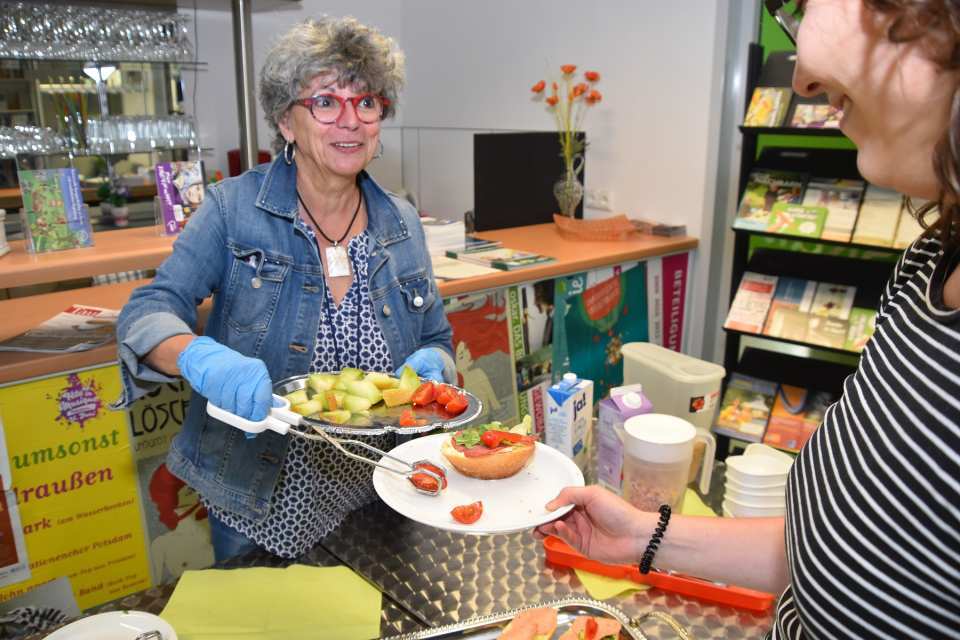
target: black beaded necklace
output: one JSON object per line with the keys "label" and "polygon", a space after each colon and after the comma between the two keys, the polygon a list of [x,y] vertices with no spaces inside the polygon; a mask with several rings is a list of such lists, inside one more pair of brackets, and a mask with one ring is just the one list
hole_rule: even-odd
{"label": "black beaded necklace", "polygon": [[319,234],[332,246],[325,248],[325,253],[327,264],[327,276],[332,277],[342,277],[351,276],[350,261],[345,248],[341,244],[348,236],[358,216],[363,199],[362,192],[358,183],[358,202],[350,222],[344,232],[338,240],[334,240],[327,236],[315,219],[298,190],[297,192],[298,200]]}

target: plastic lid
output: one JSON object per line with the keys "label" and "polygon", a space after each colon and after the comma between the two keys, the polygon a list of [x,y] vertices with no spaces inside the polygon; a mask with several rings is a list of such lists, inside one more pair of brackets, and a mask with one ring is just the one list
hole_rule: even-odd
{"label": "plastic lid", "polygon": [[577,375],[571,372],[563,373],[562,380],[569,383],[573,384],[577,382]]}
{"label": "plastic lid", "polygon": [[679,462],[691,459],[693,442],[696,437],[696,428],[683,418],[664,414],[646,414],[628,418],[623,425],[627,436],[624,443],[627,454],[650,462],[667,463]]}

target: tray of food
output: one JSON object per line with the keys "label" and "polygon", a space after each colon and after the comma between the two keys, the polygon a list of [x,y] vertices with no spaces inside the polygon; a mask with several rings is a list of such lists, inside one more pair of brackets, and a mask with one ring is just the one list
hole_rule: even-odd
{"label": "tray of food", "polygon": [[[382,457],[373,475],[374,489],[386,504],[407,518],[432,527],[464,534],[487,535],[524,531],[558,518],[571,509],[571,505],[549,512],[544,507],[565,486],[584,486],[584,475],[574,462],[555,449],[539,442],[530,434],[532,421],[527,415],[520,424],[511,427],[497,422],[471,426],[457,431],[424,436],[401,444]],[[407,469],[397,461],[429,463],[430,474],[402,474]],[[442,476],[443,485],[438,489],[435,473]]]}
{"label": "tray of food", "polygon": [[384,372],[366,372],[359,369],[347,368],[337,373],[323,372],[289,377],[274,384],[274,393],[289,401],[291,410],[303,416],[303,423],[327,433],[350,435],[377,435],[389,432],[404,433],[421,433],[439,429],[456,429],[475,419],[482,412],[482,402],[476,396],[461,388],[451,385],[421,380],[410,367],[404,367],[399,378]]}
{"label": "tray of food", "polygon": [[[388,638],[387,640],[453,640],[457,639],[492,640],[646,640],[646,637],[622,611],[604,602],[583,598],[569,598],[500,613],[473,618],[459,623]],[[688,637],[678,624],[674,629],[680,638]]]}

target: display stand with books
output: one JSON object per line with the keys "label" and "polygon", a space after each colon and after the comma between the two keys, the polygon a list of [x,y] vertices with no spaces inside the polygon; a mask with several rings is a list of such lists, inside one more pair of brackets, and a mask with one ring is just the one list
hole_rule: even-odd
{"label": "display stand with books", "polygon": [[[901,196],[865,183],[858,170],[855,149],[823,148],[799,140],[795,146],[760,138],[764,134],[775,133],[802,136],[840,136],[839,115],[820,99],[806,99],[791,92],[795,55],[791,52],[772,52],[764,63],[762,47],[752,44],[748,71],[749,101],[744,107],[739,204],[731,222],[735,235],[724,361],[728,375],[725,398],[716,427],[720,456],[731,452],[731,443],[762,442],[794,452],[810,437],[825,399],[839,397],[843,379],[855,370],[859,356],[872,335],[881,293],[903,245],[920,234]],[[754,401],[763,388],[769,409],[761,429],[756,411],[748,421],[745,407],[759,411],[759,404],[743,401],[748,394]],[[791,380],[792,372],[806,370],[807,375]]]}

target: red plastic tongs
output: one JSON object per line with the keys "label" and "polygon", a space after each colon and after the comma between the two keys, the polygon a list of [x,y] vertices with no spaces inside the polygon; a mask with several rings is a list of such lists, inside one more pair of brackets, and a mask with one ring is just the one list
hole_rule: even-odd
{"label": "red plastic tongs", "polygon": [[611,565],[591,560],[579,553],[556,536],[549,536],[544,541],[547,562],[555,565],[571,567],[618,579],[625,579],[702,600],[760,613],[769,611],[776,597],[772,594],[714,582],[680,574],[652,570],[647,574],[641,574],[637,565]]}

